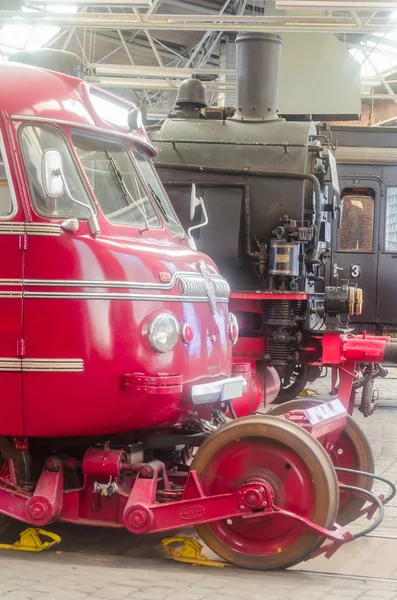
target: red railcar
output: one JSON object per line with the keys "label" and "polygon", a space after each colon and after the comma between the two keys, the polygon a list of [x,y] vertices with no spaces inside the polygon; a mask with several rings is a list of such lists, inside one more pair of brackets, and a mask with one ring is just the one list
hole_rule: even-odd
{"label": "red railcar", "polygon": [[[394,355],[394,347],[384,339],[366,339],[331,333],[318,340],[322,360],[340,374],[339,399],[324,407],[290,407],[286,417],[250,416],[260,405],[262,391],[248,363],[232,364],[232,346],[238,335],[236,320],[228,311],[229,286],[210,259],[192,249],[152,165],[153,148],[132,105],[68,75],[21,65],[1,65],[0,120],[1,181],[0,186],[0,319],[0,378],[2,393],[2,416],[0,428],[0,514],[41,527],[57,519],[80,524],[127,528],[133,533],[148,533],[195,525],[208,545],[225,558],[241,566],[260,568],[284,567],[306,558],[327,538],[333,540],[332,550],[353,537],[333,522],[347,523],[358,515],[364,501],[342,490],[340,507],[335,466],[366,467],[369,476],[350,471],[339,476],[343,481],[368,488],[373,468],[370,448],[350,417],[356,362],[376,362]],[[278,395],[277,377],[269,366],[264,377],[267,401]]]}

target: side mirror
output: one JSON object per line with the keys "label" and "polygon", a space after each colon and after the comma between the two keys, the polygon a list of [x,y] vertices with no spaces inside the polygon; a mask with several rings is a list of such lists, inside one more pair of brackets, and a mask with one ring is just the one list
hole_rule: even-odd
{"label": "side mirror", "polygon": [[[62,156],[58,149],[49,149],[44,152],[42,160],[42,177],[44,189],[47,195],[52,198],[60,198],[65,192],[71,202],[86,209],[89,214],[88,223],[90,231],[93,235],[99,234],[100,230],[98,220],[92,206],[75,199],[71,193],[63,172]],[[75,230],[77,219],[63,221],[63,226],[68,222],[64,229]],[[72,226],[71,221],[76,221]]]}
{"label": "side mirror", "polygon": [[44,152],[42,159],[42,178],[45,194],[51,198],[60,198],[64,193],[63,170],[62,157],[60,152],[55,149],[49,149]]}
{"label": "side mirror", "polygon": [[143,123],[143,119],[141,111],[139,109],[135,109],[131,111],[130,111],[128,115],[128,126],[130,131],[139,131],[142,127]]}
{"label": "side mirror", "polygon": [[199,206],[203,201],[196,196],[196,185],[193,183],[192,185],[190,203],[190,220],[192,221],[194,218],[197,206]]}
{"label": "side mirror", "polygon": [[191,235],[192,231],[203,227],[207,225],[209,221],[206,209],[202,198],[197,198],[196,193],[196,186],[193,182],[192,187],[190,203],[190,220],[193,220],[194,218],[197,206],[202,206],[202,213],[204,217],[204,221],[197,225],[190,227],[187,232],[189,240],[192,236]]}

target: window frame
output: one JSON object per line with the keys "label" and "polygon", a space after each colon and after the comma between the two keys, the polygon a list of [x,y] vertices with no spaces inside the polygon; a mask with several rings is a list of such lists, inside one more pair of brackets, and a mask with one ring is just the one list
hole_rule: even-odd
{"label": "window frame", "polygon": [[10,214],[5,216],[0,215],[0,221],[7,221],[13,219],[16,215],[18,211],[18,204],[12,177],[11,174],[8,158],[4,142],[3,131],[0,128],[0,152],[4,166],[7,181],[10,192],[12,206],[12,210]]}
{"label": "window frame", "polygon": [[[34,193],[32,191],[32,183],[27,166],[26,159],[26,154],[21,136],[24,129],[29,126],[37,128],[53,130],[62,137],[66,145],[75,168],[82,185],[87,195],[87,197],[96,217],[98,217],[98,209],[96,204],[95,197],[87,185],[84,170],[82,173],[82,166],[78,160],[73,146],[68,136],[62,128],[55,123],[48,123],[44,121],[27,121],[19,125],[17,135],[19,148],[22,158],[24,173],[29,192],[31,202],[31,206],[35,214],[40,218],[55,221],[62,221],[73,217],[69,215],[59,215],[55,216],[42,214],[36,204]],[[90,215],[86,217],[74,217],[83,222],[88,222]]]}
{"label": "window frame", "polygon": [[[136,161],[132,151],[133,145],[128,143],[130,140],[118,137],[113,137],[111,133],[100,131],[98,132],[82,128],[70,127],[70,138],[73,149],[84,175],[88,178],[80,159],[73,141],[73,134],[82,135],[87,134],[87,137],[94,139],[100,139],[105,142],[116,143],[123,147],[134,169],[138,180],[147,194],[148,198],[155,213],[159,220],[159,227],[150,227],[146,231],[153,232],[160,232],[164,231],[167,224],[164,219],[148,187],[145,179]],[[110,226],[121,228],[132,228],[141,232],[144,226],[131,223],[117,223],[110,221],[103,211],[99,201],[89,181],[88,181],[94,198],[103,217]],[[171,232],[172,235],[176,235]]]}
{"label": "window frame", "polygon": [[[376,254],[376,206],[375,199],[370,193],[364,194],[357,194],[347,193],[344,196],[342,191],[340,203],[340,211],[338,225],[336,232],[336,247],[335,252],[351,254]],[[355,249],[340,249],[340,239],[342,228],[343,207],[343,203],[345,199],[350,198],[355,198],[359,199],[364,197],[372,200],[373,214],[372,239],[371,250]]]}

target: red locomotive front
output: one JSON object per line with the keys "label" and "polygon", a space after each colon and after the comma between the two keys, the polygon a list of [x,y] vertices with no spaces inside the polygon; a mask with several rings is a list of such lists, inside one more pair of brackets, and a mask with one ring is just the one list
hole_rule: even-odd
{"label": "red locomotive front", "polygon": [[[3,396],[13,400],[5,405],[0,434],[31,437],[90,436],[171,425],[200,418],[211,418],[212,402],[220,398],[222,384],[208,385],[231,377],[231,349],[235,334],[228,313],[229,287],[209,258],[189,248],[186,237],[154,169],[150,158],[154,151],[140,122],[132,134],[127,129],[127,116],[133,107],[66,75],[24,66],[2,65],[2,150],[3,188],[0,241],[3,258],[0,292],[2,314],[8,316],[5,336],[1,338],[0,366]],[[241,395],[241,377],[234,378],[236,395]],[[124,116],[124,127],[111,124]]]}

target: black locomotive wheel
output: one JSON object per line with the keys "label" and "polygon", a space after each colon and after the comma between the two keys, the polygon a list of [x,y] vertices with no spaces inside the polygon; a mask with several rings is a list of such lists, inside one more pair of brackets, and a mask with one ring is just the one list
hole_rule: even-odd
{"label": "black locomotive wheel", "polygon": [[296,398],[304,389],[309,379],[310,371],[310,366],[307,364],[299,364],[291,367],[286,367],[279,371],[281,385],[279,394],[273,402],[273,404],[282,404],[290,401]]}
{"label": "black locomotive wheel", "polygon": [[[326,528],[332,528],[338,511],[339,493],[335,470],[324,448],[304,429],[284,419],[266,415],[251,416],[228,422],[209,436],[196,453],[191,468],[197,471],[205,493],[209,495],[229,493],[245,483],[261,479],[274,490],[274,499],[277,506],[306,517]],[[227,561],[243,568],[264,570],[286,568],[305,560],[324,540],[319,535],[306,529],[302,524],[287,517],[274,515],[249,519],[240,517],[198,525],[196,529],[203,541],[216,553]]]}
{"label": "black locomotive wheel", "polygon": [[[371,473],[375,471],[374,459],[371,447],[366,436],[356,421],[348,414],[346,425],[338,439],[330,455],[331,460],[335,467],[354,469]],[[341,492],[337,520],[338,524],[344,526],[358,518],[365,503],[364,499],[345,492]],[[322,403],[318,400],[303,399],[291,401],[282,405],[272,407],[266,414],[280,416],[291,410],[300,409],[306,409]],[[371,491],[373,484],[373,479],[363,476],[340,472],[337,477],[341,483],[358,487]]]}

